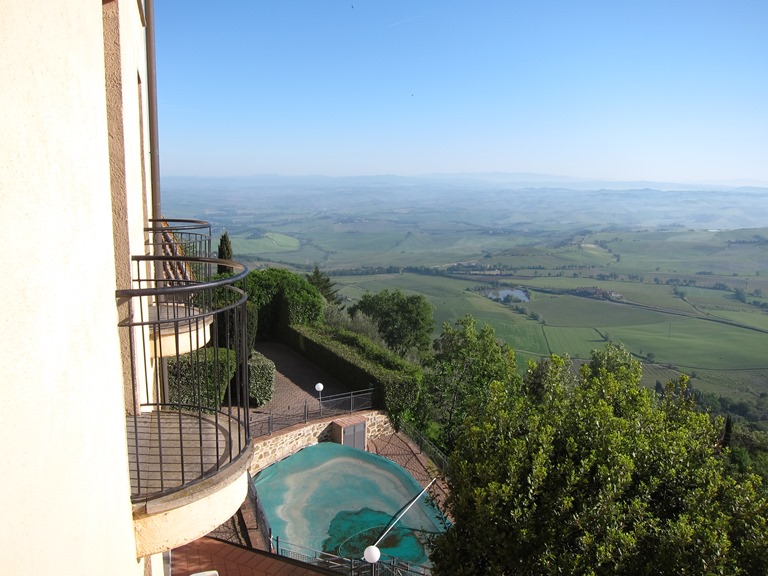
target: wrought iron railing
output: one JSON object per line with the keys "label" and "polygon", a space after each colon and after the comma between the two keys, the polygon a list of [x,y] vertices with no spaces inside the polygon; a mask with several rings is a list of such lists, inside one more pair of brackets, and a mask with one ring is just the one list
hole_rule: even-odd
{"label": "wrought iron railing", "polygon": [[[126,378],[130,385],[126,409],[132,496],[134,502],[144,501],[174,492],[217,474],[245,453],[249,445],[246,316],[246,293],[233,285],[247,274],[246,268],[237,263],[202,256],[134,256],[133,288],[116,291],[121,318],[119,323],[127,366]],[[215,273],[223,267],[232,273],[223,277]]]}
{"label": "wrought iron railing", "polygon": [[310,421],[322,418],[341,415],[374,408],[375,389],[368,389],[323,397],[322,400],[306,400],[303,405],[296,406],[293,410],[278,412],[270,410],[253,413],[250,417],[250,425],[251,437],[257,437],[270,434],[297,424],[305,424]]}
{"label": "wrought iron railing", "polygon": [[418,446],[419,450],[427,454],[430,459],[444,475],[448,473],[449,460],[447,456],[411,424],[407,422],[402,422],[399,429],[414,442]]}
{"label": "wrought iron railing", "polygon": [[379,561],[373,565],[362,559],[351,559],[290,543],[273,535],[271,547],[277,555],[282,556],[351,576],[368,576],[372,574],[379,576],[427,576],[431,574],[431,568],[428,566],[408,563],[382,553]]}
{"label": "wrought iron railing", "polygon": [[151,248],[150,253],[160,256],[210,257],[212,253],[211,236],[211,224],[205,221],[190,219],[149,219],[150,226],[144,229],[148,235]]}

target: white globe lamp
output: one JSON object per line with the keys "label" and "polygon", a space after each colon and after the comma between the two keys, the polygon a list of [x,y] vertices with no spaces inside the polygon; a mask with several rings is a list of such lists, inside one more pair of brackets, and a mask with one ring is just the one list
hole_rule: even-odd
{"label": "white globe lamp", "polygon": [[368,563],[373,564],[379,561],[380,557],[380,551],[376,545],[372,545],[367,547],[364,551],[364,558]]}

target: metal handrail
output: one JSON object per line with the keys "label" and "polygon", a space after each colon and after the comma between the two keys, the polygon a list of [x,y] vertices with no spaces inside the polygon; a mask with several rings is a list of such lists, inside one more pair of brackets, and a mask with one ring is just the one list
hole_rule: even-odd
{"label": "metal handrail", "polygon": [[206,221],[194,219],[168,218],[153,218],[148,221],[153,225],[145,228],[146,232],[155,231],[162,228],[174,231],[178,231],[199,230],[204,229],[210,231],[210,223]]}
{"label": "metal handrail", "polygon": [[[133,502],[145,501],[175,492],[219,473],[246,453],[249,445],[246,310],[247,294],[234,284],[248,273],[243,264],[207,257],[177,256],[136,256],[132,258],[136,266],[133,282],[137,287],[115,291],[122,317],[119,322],[129,359],[132,405],[127,406],[127,416],[132,495]],[[213,272],[220,266],[233,270],[234,274],[218,278]],[[185,277],[180,279],[168,274],[176,270],[185,270]]]}
{"label": "metal handrail", "polygon": [[269,435],[291,426],[333,416],[353,413],[374,408],[375,388],[325,396],[320,400],[306,400],[303,405],[299,405],[295,410],[281,412],[269,411],[258,412],[251,415],[249,425],[252,438]]}
{"label": "metal handrail", "polygon": [[[351,559],[292,543],[273,535],[270,545],[277,555],[292,558],[308,564],[318,566],[342,573],[363,576],[371,573],[371,565],[363,559]],[[382,553],[380,559],[376,564],[379,574],[399,574],[405,576],[430,576],[432,567],[428,566],[408,563]]]}
{"label": "metal handrail", "polygon": [[196,257],[198,256],[207,257],[212,255],[211,244],[211,227],[209,223],[201,220],[156,218],[149,220],[150,225],[144,229],[152,248],[151,252],[157,255],[190,256]]}
{"label": "metal handrail", "polygon": [[[237,262],[208,257],[147,256],[141,255],[132,257],[132,261],[138,263],[142,262],[167,263],[203,264],[229,267],[233,269],[233,274],[218,279],[196,280],[176,280],[163,278],[159,280],[152,278],[142,279],[138,278],[133,281],[137,283],[158,282],[172,285],[147,288],[133,288],[116,290],[116,296],[121,297],[146,296],[161,296],[193,292],[202,288],[209,289],[230,286],[242,279],[248,274],[248,270],[244,265]],[[179,282],[175,286],[174,282]],[[212,272],[209,276],[213,276]]]}

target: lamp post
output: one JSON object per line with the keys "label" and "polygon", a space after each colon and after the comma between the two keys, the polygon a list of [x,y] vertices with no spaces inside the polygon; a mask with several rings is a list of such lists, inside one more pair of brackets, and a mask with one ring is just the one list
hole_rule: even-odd
{"label": "lamp post", "polygon": [[379,548],[375,545],[369,545],[364,551],[364,560],[371,565],[371,575],[375,574],[375,564],[379,561],[380,557],[380,552]]}
{"label": "lamp post", "polygon": [[324,388],[324,386],[322,383],[318,382],[315,386],[316,391],[318,392],[320,417],[321,416],[322,418],[322,392]]}

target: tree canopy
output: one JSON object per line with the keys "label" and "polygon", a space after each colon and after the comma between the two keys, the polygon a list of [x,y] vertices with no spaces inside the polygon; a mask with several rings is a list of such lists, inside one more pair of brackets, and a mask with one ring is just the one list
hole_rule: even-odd
{"label": "tree canopy", "polygon": [[436,439],[443,449],[450,451],[460,430],[460,425],[477,399],[485,395],[489,383],[495,379],[510,384],[518,381],[514,351],[505,343],[498,341],[492,327],[485,325],[478,330],[475,319],[468,314],[453,326],[445,322],[441,335],[433,342],[434,354],[427,360],[424,384],[424,392],[421,396],[421,422],[437,424],[439,431]]}
{"label": "tree canopy", "polygon": [[434,575],[531,575],[768,574],[768,502],[759,489],[760,480],[754,475],[729,475],[721,440],[723,422],[696,411],[684,377],[667,385],[661,397],[640,386],[641,367],[624,348],[609,345],[605,351],[593,353],[592,361],[573,376],[569,360],[555,356],[530,365],[521,384],[493,382],[469,415],[457,440],[450,467],[448,509],[455,523],[436,541],[432,556]]}
{"label": "tree canopy", "polygon": [[273,268],[258,270],[252,270],[238,285],[247,292],[249,302],[253,303],[258,320],[258,333],[263,334],[275,334],[284,326],[295,324],[313,324],[321,321],[323,316],[324,300],[316,288],[302,276],[284,269]]}
{"label": "tree canopy", "polygon": [[335,286],[335,284],[328,275],[320,271],[319,267],[316,264],[312,273],[313,274],[306,274],[305,277],[309,283],[316,287],[321,294],[329,304],[341,305],[342,301],[341,297],[338,294],[338,290]]}
{"label": "tree canopy", "polygon": [[391,291],[386,289],[376,293],[365,293],[359,301],[349,308],[349,313],[354,316],[357,312],[361,312],[373,319],[377,324],[379,333],[390,349],[399,354],[403,355],[413,348],[422,351],[428,349],[434,324],[433,313],[433,305],[422,295],[406,295],[399,289]]}

